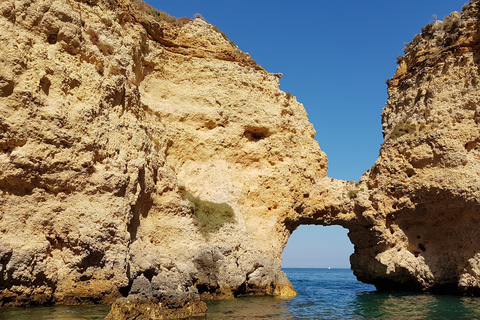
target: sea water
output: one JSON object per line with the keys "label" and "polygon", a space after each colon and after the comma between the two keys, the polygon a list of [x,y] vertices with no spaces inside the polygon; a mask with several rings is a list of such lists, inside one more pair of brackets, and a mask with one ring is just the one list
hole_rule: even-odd
{"label": "sea water", "polygon": [[8,308],[0,309],[0,319],[3,320],[87,320],[103,320],[110,311],[110,306],[56,306],[54,307],[40,307],[18,308]]}
{"label": "sea water", "polygon": [[374,286],[362,283],[357,280],[350,269],[284,269],[298,294],[295,298],[284,300],[266,297],[262,298],[243,298],[232,300],[228,302],[217,301],[209,303],[209,310],[208,319],[480,319],[480,298],[443,295],[434,295],[426,293],[392,292],[377,292]]}
{"label": "sea water", "polygon": [[295,298],[285,301],[284,304],[289,311],[292,319],[480,319],[480,297],[463,297],[450,295],[435,295],[427,293],[393,292],[377,292],[374,286],[362,283],[357,280],[350,269],[283,269],[299,294]]}
{"label": "sea water", "polygon": [[[211,301],[207,302],[209,308],[206,317],[196,317],[190,319],[207,319],[211,320],[230,319],[405,319],[480,319],[480,298],[400,292],[376,292],[374,286],[358,282],[350,269],[283,269],[299,294],[293,299],[282,299],[270,297],[245,297],[221,301]],[[64,307],[9,309],[0,309],[0,320],[9,319],[28,320],[32,319],[47,320],[74,320],[85,319],[92,320],[103,319],[108,312],[109,307]]]}

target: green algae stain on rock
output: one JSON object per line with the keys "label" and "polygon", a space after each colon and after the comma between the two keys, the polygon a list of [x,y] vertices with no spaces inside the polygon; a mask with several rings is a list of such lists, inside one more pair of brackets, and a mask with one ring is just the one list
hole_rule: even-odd
{"label": "green algae stain on rock", "polygon": [[235,223],[233,208],[226,203],[217,203],[206,201],[194,196],[190,192],[186,191],[184,193],[185,198],[189,200],[193,208],[194,223],[202,233],[211,233],[217,231],[224,225],[228,223]]}

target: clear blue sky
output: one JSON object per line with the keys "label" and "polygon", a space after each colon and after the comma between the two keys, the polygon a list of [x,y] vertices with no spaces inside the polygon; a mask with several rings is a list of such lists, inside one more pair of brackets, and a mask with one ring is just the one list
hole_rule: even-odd
{"label": "clear blue sky", "polygon": [[[312,0],[280,0],[210,1],[194,0],[170,1],[148,0],[153,7],[178,17],[185,16],[192,18],[198,12],[209,22],[217,27],[269,72],[282,72],[284,76],[280,81],[281,89],[296,96],[298,101],[303,103],[317,132],[316,138],[329,160],[328,175],[333,178],[357,181],[362,174],[375,163],[382,140],[380,113],[385,104],[387,97],[385,80],[393,76],[396,68],[396,57],[403,54],[404,45],[413,39],[414,35],[421,32],[421,27],[433,21],[435,14],[440,21],[453,11],[459,11],[468,0],[404,0],[400,1],[382,0],[363,1],[355,0],[334,1]],[[285,267],[349,267],[349,256],[354,250],[346,235],[346,230],[338,227],[304,226],[294,232],[283,254]]]}

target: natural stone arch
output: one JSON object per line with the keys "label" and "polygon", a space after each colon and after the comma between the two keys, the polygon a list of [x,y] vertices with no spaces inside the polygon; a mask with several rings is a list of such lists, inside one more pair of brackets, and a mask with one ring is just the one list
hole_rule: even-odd
{"label": "natural stone arch", "polygon": [[[2,58],[0,178],[1,199],[0,302],[12,305],[63,303],[109,303],[123,295],[148,300],[153,310],[172,297],[199,305],[200,292],[222,297],[249,294],[292,295],[292,289],[281,269],[281,253],[296,225],[304,224],[341,225],[347,229],[356,252],[351,257],[352,267],[359,279],[382,287],[424,290],[452,286],[459,291],[480,292],[480,250],[476,248],[479,200],[478,176],[480,159],[478,127],[480,111],[478,60],[478,0],[471,1],[461,13],[452,13],[445,22],[435,21],[410,43],[394,77],[388,83],[389,99],[383,112],[384,141],[377,162],[357,184],[326,178],[327,158],[314,139],[315,132],[302,105],[293,96],[279,90],[279,76],[265,71],[205,21],[198,19],[182,27],[160,23],[129,1],[78,1],[73,8],[70,1],[28,1],[17,7],[12,0],[1,3]],[[225,208],[226,217],[203,233],[195,216],[195,208],[203,206]],[[104,29],[102,45],[91,37],[86,25]],[[430,252],[446,257],[447,263],[436,261]],[[103,21],[98,11],[116,18]],[[445,251],[437,241],[448,241]],[[438,224],[429,230],[431,220]],[[105,22],[115,27],[103,28]]]}
{"label": "natural stone arch", "polygon": [[353,245],[348,236],[348,229],[338,225],[330,225],[326,226],[320,225],[302,224],[297,227],[289,238],[287,244],[282,252],[282,269],[287,268],[346,268],[350,269],[350,257],[353,252]]}

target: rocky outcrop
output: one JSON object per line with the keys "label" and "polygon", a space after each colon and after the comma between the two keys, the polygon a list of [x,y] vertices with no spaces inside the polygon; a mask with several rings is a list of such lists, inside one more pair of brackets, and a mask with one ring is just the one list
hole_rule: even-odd
{"label": "rocky outcrop", "polygon": [[479,120],[480,109],[479,80],[479,27],[480,1],[472,1],[464,7],[462,12],[454,12],[443,21],[436,21],[425,27],[405,49],[405,56],[398,58],[399,65],[393,78],[387,81],[389,98],[382,114],[384,141],[377,161],[357,184],[333,180],[314,185],[310,198],[303,201],[301,207],[281,217],[283,227],[292,232],[299,224],[337,224],[349,229],[349,237],[356,250],[350,258],[352,269],[359,280],[376,285],[381,290],[406,290],[478,294],[480,269],[478,218],[480,193]]}
{"label": "rocky outcrop", "polygon": [[355,253],[351,259],[353,269],[360,280],[375,284],[379,288],[479,293],[479,239],[480,182],[479,123],[480,106],[479,83],[479,1],[472,1],[463,8],[463,12],[454,12],[443,21],[435,21],[422,29],[422,33],[406,46],[404,57],[399,57],[399,65],[393,78],[387,81],[389,98],[382,114],[385,140],[381,148],[379,157],[372,169],[363,176],[369,190],[369,206],[363,210],[362,219],[369,221],[371,243],[357,244]]}
{"label": "rocky outcrop", "polygon": [[358,279],[388,289],[478,291],[480,274],[476,231],[479,193],[477,167],[480,160],[478,128],[478,0],[468,4],[463,11],[428,26],[409,44],[394,77],[389,82],[389,98],[383,114],[385,140],[376,163],[357,183],[336,180],[326,177],[326,157],[314,139],[315,132],[302,105],[292,96],[279,90],[279,74],[268,73],[205,20],[174,19],[140,2],[127,0],[87,0],[74,2],[63,0],[4,0],[0,6],[0,306],[59,304],[113,303],[110,319],[137,318],[185,317],[206,312],[204,300],[229,298],[241,295],[263,295],[292,296],[296,293],[281,269],[281,254],[291,233],[301,224],[339,224],[348,229],[355,251],[350,260]]}
{"label": "rocky outcrop", "polygon": [[289,233],[279,227],[279,216],[302,207],[304,200],[309,198],[311,187],[326,175],[326,157],[313,139],[315,132],[302,105],[292,96],[279,90],[279,75],[266,72],[215,28],[201,19],[171,23],[156,18],[160,13],[138,2],[120,1],[11,0],[0,3],[1,54],[0,80],[0,305],[7,306],[50,304],[118,303],[112,308],[113,317],[149,309],[152,317],[161,315],[182,316],[205,311],[205,304],[198,299],[226,298],[248,294],[294,296],[293,287],[280,269],[282,251]]}

